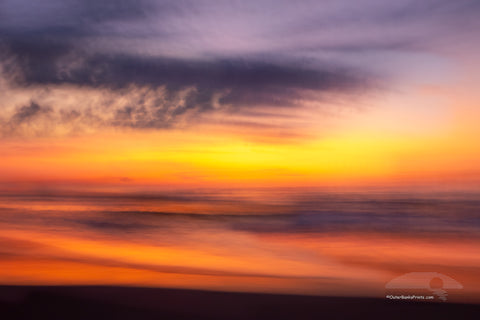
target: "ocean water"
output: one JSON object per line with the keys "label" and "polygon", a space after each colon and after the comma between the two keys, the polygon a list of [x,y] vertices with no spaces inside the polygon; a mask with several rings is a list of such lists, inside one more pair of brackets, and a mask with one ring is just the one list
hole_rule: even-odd
{"label": "ocean water", "polygon": [[217,190],[51,191],[30,190],[1,192],[0,201],[0,280],[1,284],[58,285],[94,284],[166,287],[255,292],[274,292],[342,296],[384,296],[386,283],[395,278],[412,272],[437,273],[450,277],[462,284],[462,290],[452,290],[451,298],[464,301],[480,300],[480,196],[474,193],[417,193],[385,191],[344,192],[298,189]]}

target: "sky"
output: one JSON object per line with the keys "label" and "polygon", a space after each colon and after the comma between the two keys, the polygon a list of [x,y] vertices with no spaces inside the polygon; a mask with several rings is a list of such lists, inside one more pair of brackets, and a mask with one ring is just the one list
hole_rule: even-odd
{"label": "sky", "polygon": [[[263,291],[317,292],[318,288],[347,288],[342,292],[369,295],[383,290],[383,283],[412,265],[423,270],[452,273],[470,284],[465,286],[480,297],[474,273],[478,271],[478,225],[476,196],[480,188],[480,92],[477,87],[480,80],[480,2],[473,0],[323,1],[220,1],[0,0],[0,241],[14,249],[4,249],[0,274],[13,283],[107,283]],[[405,263],[398,267],[392,251],[400,253]],[[371,257],[375,251],[385,258]]]}
{"label": "sky", "polygon": [[263,186],[438,185],[447,180],[454,187],[477,188],[479,174],[477,166],[480,154],[476,121],[479,97],[475,85],[478,80],[478,48],[477,34],[479,7],[476,1],[397,1],[391,4],[380,1],[303,1],[299,3],[259,1],[50,1],[39,3],[3,0],[0,4],[1,89],[0,116],[2,148],[1,180],[5,183],[20,182],[73,183],[158,185]]}

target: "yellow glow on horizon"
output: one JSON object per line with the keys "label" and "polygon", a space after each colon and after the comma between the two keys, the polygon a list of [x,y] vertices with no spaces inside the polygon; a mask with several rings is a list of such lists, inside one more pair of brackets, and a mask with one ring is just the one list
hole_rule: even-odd
{"label": "yellow glow on horizon", "polygon": [[[453,170],[459,157],[471,159],[471,154],[465,149],[468,145],[459,145],[456,138],[430,140],[422,139],[414,140],[393,136],[376,136],[369,134],[350,134],[294,144],[265,144],[247,141],[237,137],[216,137],[182,133],[146,133],[133,135],[115,134],[78,138],[60,139],[44,147],[37,141],[37,147],[30,149],[24,145],[22,153],[7,147],[2,162],[3,177],[11,176],[51,180],[106,180],[115,178],[148,183],[208,183],[249,182],[309,184],[320,183],[365,181],[390,177],[404,170],[418,174],[423,170],[437,172]],[[450,154],[449,150],[460,149],[458,154]],[[437,159],[436,163],[428,162],[433,156]]]}

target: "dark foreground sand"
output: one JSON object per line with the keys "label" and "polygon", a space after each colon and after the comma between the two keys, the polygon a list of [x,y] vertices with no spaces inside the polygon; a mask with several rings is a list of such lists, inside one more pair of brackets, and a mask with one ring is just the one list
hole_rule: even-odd
{"label": "dark foreground sand", "polygon": [[0,319],[146,319],[316,319],[343,319],[347,318],[372,319],[480,319],[480,305],[416,302],[397,302],[380,299],[324,297],[264,294],[234,293],[149,288],[107,287],[46,287],[0,286]]}

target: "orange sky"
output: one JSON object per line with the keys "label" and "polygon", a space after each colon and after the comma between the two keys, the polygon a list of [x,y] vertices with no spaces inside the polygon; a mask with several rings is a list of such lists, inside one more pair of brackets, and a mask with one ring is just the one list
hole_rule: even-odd
{"label": "orange sky", "polygon": [[[479,177],[480,143],[477,137],[480,131],[474,122],[479,112],[475,109],[476,97],[454,97],[439,88],[412,93],[420,102],[401,109],[402,99],[395,95],[373,103],[368,109],[342,115],[338,118],[317,121],[328,125],[316,128],[314,124],[299,130],[309,132],[309,136],[291,141],[269,134],[269,140],[257,141],[249,135],[256,135],[261,138],[264,132],[230,130],[228,126],[198,125],[189,129],[156,131],[103,131],[85,135],[36,138],[13,138],[2,141],[0,181],[51,182],[84,182],[126,185],[148,184],[152,185],[209,186],[244,185],[257,186],[297,186],[360,185],[435,184],[446,180],[456,188],[461,179],[467,188],[478,186]],[[421,102],[444,98],[442,109]]]}

